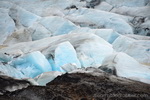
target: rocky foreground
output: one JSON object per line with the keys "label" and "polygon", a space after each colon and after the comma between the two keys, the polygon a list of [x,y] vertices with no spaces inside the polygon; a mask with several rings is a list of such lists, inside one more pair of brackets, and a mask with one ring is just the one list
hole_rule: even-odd
{"label": "rocky foreground", "polygon": [[[61,76],[59,76],[51,82],[50,82],[45,86],[30,86],[26,88],[18,90],[14,92],[10,93],[11,92],[7,92],[2,96],[0,97],[1,99],[0,100],[150,100],[150,85],[136,81],[129,80],[124,78],[120,78],[106,73],[98,69],[94,68],[87,68],[87,69],[71,72],[73,73],[67,73]],[[16,81],[16,85],[20,82]]]}

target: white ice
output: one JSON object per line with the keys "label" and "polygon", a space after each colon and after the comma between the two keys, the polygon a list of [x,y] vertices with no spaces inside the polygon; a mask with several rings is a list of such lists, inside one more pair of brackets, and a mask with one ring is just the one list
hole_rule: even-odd
{"label": "white ice", "polygon": [[136,61],[135,59],[124,53],[120,52],[121,53],[115,53],[105,58],[103,62],[102,66],[105,66],[109,68],[114,67],[116,68],[116,72],[118,76],[129,78],[135,80],[136,80],[147,83],[150,82],[150,81],[146,81],[149,80],[150,80],[150,67],[148,66],[143,65]]}

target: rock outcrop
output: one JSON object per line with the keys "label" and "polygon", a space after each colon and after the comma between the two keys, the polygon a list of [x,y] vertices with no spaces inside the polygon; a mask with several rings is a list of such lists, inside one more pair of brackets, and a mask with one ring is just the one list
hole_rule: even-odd
{"label": "rock outcrop", "polygon": [[16,91],[8,94],[8,93],[0,97],[1,98],[3,98],[0,100],[149,100],[150,98],[150,85],[142,83],[135,81],[133,81],[123,78],[116,77],[112,75],[107,74],[98,69],[94,68],[86,68],[88,69],[84,69],[73,72],[69,74],[68,73],[58,77],[44,87],[40,86],[29,86],[28,88]]}

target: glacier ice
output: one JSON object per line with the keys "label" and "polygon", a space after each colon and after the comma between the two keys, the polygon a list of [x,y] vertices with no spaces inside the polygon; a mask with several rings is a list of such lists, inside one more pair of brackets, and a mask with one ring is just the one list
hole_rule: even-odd
{"label": "glacier ice", "polygon": [[145,6],[148,2],[148,0],[107,0],[105,1],[112,5],[116,7],[124,6],[131,7],[140,7]]}
{"label": "glacier ice", "polygon": [[35,81],[40,85],[44,86],[49,82],[51,81],[58,76],[62,75],[64,73],[56,71],[52,71],[50,72],[46,72],[41,74],[34,78]]}
{"label": "glacier ice", "polygon": [[[1,49],[0,52],[1,53],[8,52],[6,53],[11,54],[11,52],[16,52],[16,50],[21,50],[22,52],[27,54],[27,53],[36,51],[40,50],[38,51],[42,50],[42,52],[48,59],[50,54],[54,54],[55,49],[57,48],[60,43],[67,41],[69,41],[75,49],[76,51],[72,48],[73,50],[73,52],[71,51],[68,52],[72,52],[74,56],[72,57],[75,57],[75,52],[77,53],[77,58],[78,58],[80,62],[82,67],[98,66],[101,65],[102,60],[107,56],[107,55],[112,54],[113,50],[112,46],[110,44],[100,37],[96,36],[98,35],[88,33],[84,34],[72,33],[73,34],[59,35],[61,36],[51,37],[45,38],[37,41],[31,42],[27,42],[21,43],[14,45],[11,46],[6,48]],[[50,58],[49,61],[53,63],[50,64],[54,65],[54,61],[56,61],[56,59],[54,60]],[[63,54],[67,56],[68,53],[64,53],[61,52],[61,55],[58,56],[60,56]],[[81,66],[76,62],[78,61],[74,59],[77,64],[78,68],[79,67]],[[69,63],[74,63],[74,60],[73,62],[68,62],[64,63],[65,61],[64,62],[62,61],[64,64]],[[64,45],[64,48],[65,46],[67,52],[68,47]],[[60,64],[55,68],[58,68],[59,68]],[[58,57],[57,59],[59,59]],[[69,59],[67,60],[69,61]],[[52,67],[54,68],[56,67]],[[25,47],[27,48],[24,48]],[[62,50],[63,52],[63,49]]]}
{"label": "glacier ice", "polygon": [[62,69],[67,72],[70,72],[78,68],[76,64],[74,63],[68,63],[70,64],[66,64],[60,67],[62,68]]}
{"label": "glacier ice", "polygon": [[119,33],[111,29],[97,29],[83,28],[79,28],[70,32],[71,33],[76,33],[83,34],[87,33],[92,34],[92,33],[97,35],[98,36],[102,38],[111,44],[113,43],[115,39],[116,39],[121,35]]}
{"label": "glacier ice", "polygon": [[0,44],[4,44],[3,43],[6,39],[6,38],[12,34],[14,32],[15,28],[15,24],[13,20],[8,14],[8,10],[6,9],[0,8],[0,31],[1,29],[0,34]]}
{"label": "glacier ice", "polygon": [[[7,64],[3,65],[4,64],[0,63],[0,72],[3,72],[2,73],[3,74],[11,77],[18,78],[25,78],[26,76],[17,69],[12,66],[11,66]],[[0,73],[0,74],[1,74],[1,73]]]}
{"label": "glacier ice", "polygon": [[123,77],[129,78],[135,80],[136,80],[147,83],[148,82],[150,82],[150,81],[147,80],[150,80],[150,69],[149,69],[150,67],[148,66],[143,65],[138,62],[133,58],[126,54],[121,52],[117,53],[115,53],[105,58],[103,62],[101,68],[102,66],[110,69],[113,67],[115,67],[117,75]]}
{"label": "glacier ice", "polygon": [[52,33],[53,33],[52,36],[60,35],[69,33],[71,31],[77,28],[77,26],[68,20],[61,17],[56,16],[52,16],[50,17],[46,17],[41,20],[40,23],[45,27]]}
{"label": "glacier ice", "polygon": [[106,2],[101,2],[100,4],[94,7],[94,9],[102,10],[107,11],[111,11],[112,8],[113,10],[113,6]]}
{"label": "glacier ice", "polygon": [[[0,60],[0,74],[3,74],[17,78],[33,78],[40,74],[42,75],[44,74],[51,73],[51,71],[68,72],[79,68],[86,67],[98,67],[105,64],[102,62],[106,61],[107,56],[112,55],[115,60],[117,64],[112,63],[112,69],[117,66],[123,66],[124,71],[121,69],[116,69],[120,71],[121,75],[131,79],[138,80],[144,82],[148,81],[149,74],[143,72],[148,68],[146,65],[150,65],[150,44],[148,36],[150,33],[150,14],[149,12],[150,6],[149,0],[0,0],[0,30],[1,28],[0,36],[1,40],[0,41]],[[47,80],[51,79],[51,76],[45,76],[37,81],[41,84],[46,84]],[[134,68],[130,65],[137,66],[143,66],[138,68],[134,71],[128,71],[128,67]],[[115,49],[118,52],[125,52],[123,53],[119,53],[113,55]],[[87,7],[88,3],[92,7],[90,8]],[[147,37],[138,36],[141,35],[147,35]],[[116,55],[118,60],[115,59],[114,55]],[[132,60],[128,63],[127,59]],[[137,60],[138,62],[134,61]]]}
{"label": "glacier ice", "polygon": [[34,23],[33,26],[32,26],[28,29],[33,31],[31,35],[32,37],[32,39],[33,41],[41,39],[48,37],[50,37],[52,35],[51,31],[50,31],[44,27],[44,26],[39,23]]}
{"label": "glacier ice", "polygon": [[108,42],[112,44],[120,35],[119,33],[111,29],[103,29],[99,30],[96,30],[95,34],[101,37],[107,41]]}
{"label": "glacier ice", "polygon": [[59,44],[57,48],[55,50],[55,58],[54,56],[55,62],[55,66],[58,67],[64,66],[65,64],[74,63],[75,63],[78,68],[81,68],[81,65],[77,57],[76,51],[75,50],[73,46],[68,42],[64,42],[60,44]]}
{"label": "glacier ice", "polygon": [[25,27],[29,27],[30,26],[39,19],[40,19],[40,17],[30,12],[25,10],[25,9],[18,7],[12,7],[11,9],[10,7],[9,14],[11,17],[12,18],[16,21],[17,26],[23,25]]}
{"label": "glacier ice", "polygon": [[44,72],[52,71],[51,65],[50,65],[48,61],[43,54],[38,51],[37,51],[30,53],[22,57],[17,59],[14,61],[13,60],[13,65],[25,75],[29,77],[33,78],[40,74]]}
{"label": "glacier ice", "polygon": [[77,51],[78,58],[80,61],[82,67],[99,67],[101,64],[104,58],[109,55],[113,53],[113,49],[111,45],[112,44],[110,44],[103,39],[93,34],[93,38],[94,36],[95,40],[84,40],[82,44],[80,44],[76,49],[76,53]]}
{"label": "glacier ice", "polygon": [[138,40],[124,36],[119,36],[113,43],[113,45],[112,43],[114,49],[119,52],[124,52],[128,54],[129,55],[134,58],[141,63],[146,64],[150,64],[150,59],[149,61],[150,57],[150,50],[149,52],[150,45],[150,41],[148,40]]}
{"label": "glacier ice", "polygon": [[105,11],[97,10],[83,8],[81,9],[76,11],[75,10],[73,14],[71,13],[66,16],[66,18],[72,21],[72,22],[79,23],[94,24],[102,28],[110,28],[116,31],[121,34],[133,34],[133,30],[131,26],[126,22],[122,16],[112,13],[109,12],[109,13]]}

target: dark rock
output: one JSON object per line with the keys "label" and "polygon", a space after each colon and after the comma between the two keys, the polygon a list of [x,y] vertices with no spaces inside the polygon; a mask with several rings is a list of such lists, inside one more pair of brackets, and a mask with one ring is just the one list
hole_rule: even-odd
{"label": "dark rock", "polygon": [[106,66],[102,66],[98,68],[108,73],[113,75],[117,75],[117,72],[114,66],[109,67],[111,66],[107,67],[107,64]]}
{"label": "dark rock", "polygon": [[25,80],[20,80],[9,77],[4,75],[0,75],[0,95],[3,95],[4,93],[14,91],[20,89],[25,88],[30,85],[31,85],[30,82],[29,82]]}
{"label": "dark rock", "polygon": [[71,6],[64,9],[68,10],[70,9],[74,9],[78,10],[78,8],[74,5]]}
{"label": "dark rock", "polygon": [[91,0],[90,2],[86,2],[86,7],[89,8],[93,8],[101,3],[102,0]]}
{"label": "dark rock", "polygon": [[38,86],[29,86],[28,88],[20,90],[10,93],[4,95],[0,97],[3,100],[150,100],[150,85],[143,83],[126,79],[124,78],[120,78],[103,72],[97,71],[99,72],[89,72],[89,71],[85,73],[75,73],[65,74],[63,75],[58,77],[51,82],[47,84],[48,85],[44,87]]}

